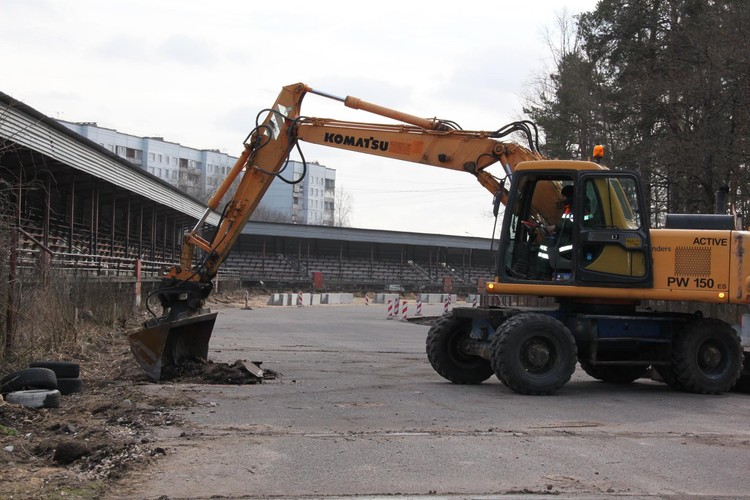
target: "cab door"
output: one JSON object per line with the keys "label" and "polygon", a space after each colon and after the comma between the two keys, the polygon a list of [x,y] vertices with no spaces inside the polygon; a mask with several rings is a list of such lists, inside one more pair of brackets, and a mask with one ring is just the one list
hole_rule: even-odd
{"label": "cab door", "polygon": [[647,223],[648,219],[639,179],[636,175],[622,172],[602,171],[581,173],[577,183],[576,212],[584,215],[577,220],[577,236],[574,247],[576,268],[575,281],[581,284],[642,287],[651,286],[653,281],[650,251],[650,237]]}

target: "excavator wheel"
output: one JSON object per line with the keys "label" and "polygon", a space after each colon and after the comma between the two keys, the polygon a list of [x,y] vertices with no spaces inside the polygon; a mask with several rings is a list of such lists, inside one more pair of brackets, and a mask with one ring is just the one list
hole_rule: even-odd
{"label": "excavator wheel", "polygon": [[707,394],[720,394],[729,390],[739,378],[742,370],[743,356],[740,338],[730,325],[717,319],[706,318],[690,323],[674,337],[672,350],[673,372],[681,387],[688,392]]}
{"label": "excavator wheel", "polygon": [[449,315],[444,315],[435,322],[428,333],[426,341],[426,350],[428,359],[434,370],[444,378],[456,384],[479,384],[491,377],[493,372],[489,361],[475,355],[464,353],[463,344],[469,340],[471,326],[469,322],[459,320]]}
{"label": "excavator wheel", "polygon": [[684,391],[685,389],[677,377],[675,373],[672,365],[657,365],[653,367],[660,378],[665,383],[674,390],[679,391]]}
{"label": "excavator wheel", "polygon": [[737,381],[732,390],[737,392],[746,393],[750,393],[750,352],[744,352],[744,360],[743,367],[740,378]]}
{"label": "excavator wheel", "polygon": [[580,360],[580,364],[583,370],[591,377],[604,382],[615,384],[627,384],[631,383],[645,375],[648,369],[647,365],[594,365],[585,360]]}
{"label": "excavator wheel", "polygon": [[507,320],[499,326],[493,338],[491,348],[492,353],[491,365],[498,378],[508,387],[518,393],[532,395],[549,395],[555,393],[569,381],[574,371],[577,360],[577,349],[575,340],[568,328],[558,320],[547,315],[538,313],[522,313]]}

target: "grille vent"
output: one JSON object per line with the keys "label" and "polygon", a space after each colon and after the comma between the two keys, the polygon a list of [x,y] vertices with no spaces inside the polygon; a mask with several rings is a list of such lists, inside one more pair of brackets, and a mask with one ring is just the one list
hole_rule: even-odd
{"label": "grille vent", "polygon": [[684,247],[677,246],[675,254],[675,275],[698,276],[711,276],[711,248],[707,247],[699,248],[683,246]]}

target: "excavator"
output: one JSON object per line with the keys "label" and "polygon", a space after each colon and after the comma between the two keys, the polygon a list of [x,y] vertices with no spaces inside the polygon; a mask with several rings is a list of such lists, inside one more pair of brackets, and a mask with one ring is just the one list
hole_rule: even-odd
{"label": "excavator", "polygon": [[[479,384],[494,375],[506,386],[519,394],[544,395],[556,393],[569,381],[577,363],[592,377],[610,383],[630,383],[651,371],[676,390],[717,395],[733,387],[750,366],[740,336],[728,321],[702,316],[699,305],[714,310],[729,304],[750,304],[750,263],[743,257],[750,254],[750,232],[737,230],[734,216],[721,214],[669,214],[664,229],[651,229],[640,178],[635,172],[613,171],[602,165],[603,147],[596,146],[593,161],[551,160],[539,152],[537,128],[529,121],[518,121],[493,131],[470,131],[449,120],[419,117],[348,96],[340,97],[297,83],[283,87],[274,105],[257,114],[256,125],[244,140],[244,150],[207,205],[206,213],[184,237],[179,263],[166,272],[156,293],[163,311],[128,336],[132,353],[149,378],[155,381],[170,378],[185,359],[208,358],[208,346],[217,314],[203,307],[212,290],[212,280],[272,181],[282,176],[292,152],[304,142],[464,172],[473,176],[492,195],[494,215],[505,205],[494,279],[486,283],[481,307],[457,307],[437,320],[428,331],[425,354],[437,374],[456,384]],[[310,93],[392,121],[378,124],[302,116],[301,101]],[[508,307],[493,299],[513,295],[554,297],[556,307]],[[229,188],[239,178],[237,190],[221,211],[220,222],[210,238],[202,236],[202,228],[210,212],[217,211]],[[697,312],[679,313],[640,307],[642,303],[695,302]],[[527,146],[509,139],[512,134],[526,140]]]}

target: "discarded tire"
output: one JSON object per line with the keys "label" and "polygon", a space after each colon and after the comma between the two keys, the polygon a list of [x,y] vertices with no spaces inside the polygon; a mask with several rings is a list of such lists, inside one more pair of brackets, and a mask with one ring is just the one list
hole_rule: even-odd
{"label": "discarded tire", "polygon": [[80,378],[57,378],[58,389],[62,395],[67,395],[82,392],[84,387],[83,382]]}
{"label": "discarded tire", "polygon": [[42,389],[53,390],[57,389],[57,378],[54,371],[47,368],[35,367],[20,370],[12,373],[3,378],[0,382],[0,393],[8,393],[30,389]]}
{"label": "discarded tire", "polygon": [[35,390],[26,390],[11,392],[7,394],[5,398],[8,403],[14,403],[31,408],[58,408],[60,404],[61,393],[57,390],[33,389]]}
{"label": "discarded tire", "polygon": [[78,378],[80,375],[80,366],[78,363],[63,361],[37,361],[30,363],[29,367],[38,367],[50,369],[54,372],[58,379],[63,378]]}

